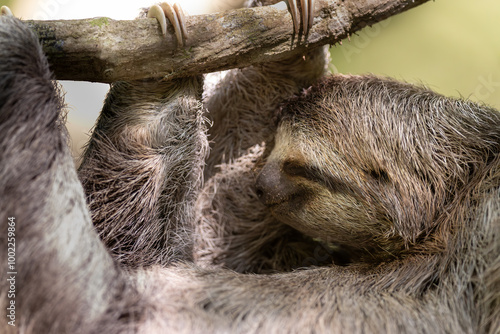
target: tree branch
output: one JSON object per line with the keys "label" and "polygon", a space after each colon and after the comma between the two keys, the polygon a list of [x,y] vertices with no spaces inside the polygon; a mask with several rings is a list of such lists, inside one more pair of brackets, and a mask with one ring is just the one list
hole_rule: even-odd
{"label": "tree branch", "polygon": [[426,2],[427,0],[316,0],[314,24],[305,42],[304,35],[294,39],[292,35],[293,28],[291,17],[285,6],[248,8],[213,14],[187,17],[188,39],[184,48],[178,49],[172,27],[169,28],[166,38],[161,35],[156,19],[140,19],[129,21],[120,21],[103,18],[78,20],[34,21],[24,21],[37,33],[57,79],[102,82],[107,83],[119,80],[131,80],[155,77],[178,77],[248,66],[257,63],[278,60],[296,54],[302,54],[306,48],[335,43],[362,28]]}

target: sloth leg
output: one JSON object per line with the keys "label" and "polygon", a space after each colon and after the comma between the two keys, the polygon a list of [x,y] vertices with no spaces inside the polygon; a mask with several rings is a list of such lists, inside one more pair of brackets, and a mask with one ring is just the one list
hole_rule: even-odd
{"label": "sloth leg", "polygon": [[[206,132],[201,103],[202,77],[197,76],[168,81],[152,80],[113,83],[84,156],[79,172],[91,211],[94,224],[97,228],[103,241],[121,263],[131,266],[145,266],[153,264],[166,264],[176,260],[189,260],[192,256],[191,225],[194,220],[194,202],[200,188],[202,171],[207,150]],[[152,6],[149,15],[157,18],[165,31],[166,16],[173,23],[181,46],[185,38],[184,17],[179,6],[164,4]]]}
{"label": "sloth leg", "polygon": [[124,281],[93,228],[83,193],[67,143],[68,138],[63,122],[63,103],[59,89],[53,81],[46,58],[43,54],[37,38],[23,22],[7,15],[0,17],[0,243],[0,264],[3,269],[0,274],[0,307],[5,310],[8,306],[15,309],[15,327],[7,325],[5,314],[0,321],[0,333],[10,333],[9,329],[19,328],[19,332],[34,333],[75,333],[80,328],[94,328],[103,314],[109,311],[108,304],[119,297],[121,291],[125,292]]}

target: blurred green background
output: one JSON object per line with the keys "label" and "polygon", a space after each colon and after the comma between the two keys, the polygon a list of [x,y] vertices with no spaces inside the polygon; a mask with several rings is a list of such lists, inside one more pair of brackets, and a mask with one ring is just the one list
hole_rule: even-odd
{"label": "blurred green background", "polygon": [[415,83],[422,83],[444,95],[459,96],[478,101],[482,101],[500,109],[500,0],[437,0],[423,5],[362,30],[357,36],[353,36],[350,41],[343,41],[343,45],[331,48],[332,62],[340,73],[373,73]]}
{"label": "blurred green background", "polygon": [[[410,82],[424,84],[436,91],[449,96],[459,96],[486,103],[500,109],[500,0],[435,0],[373,26],[364,29],[339,45],[332,47],[332,70],[344,73],[372,73]],[[107,16],[116,19],[131,19],[137,16],[139,8],[148,6],[156,2],[149,0],[119,1],[109,0],[105,2],[96,0],[0,0],[0,4],[11,6],[15,15],[28,19],[32,18],[61,19]],[[66,100],[70,107],[68,118],[68,127],[72,136],[73,150],[76,155],[88,138],[87,134],[92,126],[102,104],[107,85],[86,83],[63,82],[67,92]],[[232,2],[237,3],[243,0],[216,0],[212,1],[190,0],[177,0],[188,13],[195,14],[205,11],[217,1]]]}

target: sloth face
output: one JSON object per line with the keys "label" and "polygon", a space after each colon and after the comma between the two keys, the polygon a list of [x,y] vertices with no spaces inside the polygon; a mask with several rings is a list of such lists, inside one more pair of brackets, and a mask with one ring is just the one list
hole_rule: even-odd
{"label": "sloth face", "polygon": [[355,76],[333,76],[284,104],[278,116],[280,121],[275,139],[275,145],[257,179],[256,188],[261,200],[269,209],[275,218],[309,236],[340,245],[368,254],[394,254],[418,244],[436,230],[450,204],[479,167],[471,167],[474,161],[482,162],[478,147],[493,141],[476,142],[462,139],[480,137],[484,132],[474,130],[469,119],[467,128],[457,131],[458,121],[466,117],[473,120],[482,109],[457,110],[461,105],[422,88],[390,80],[373,77],[368,80]]}
{"label": "sloth face", "polygon": [[261,200],[269,209],[275,218],[309,236],[325,241],[362,249],[374,248],[378,240],[390,227],[381,204],[377,199],[371,197],[363,183],[369,182],[367,175],[355,166],[348,164],[335,147],[335,142],[310,133],[304,133],[291,124],[283,123],[278,129],[275,139],[275,145],[256,181],[256,189]]}

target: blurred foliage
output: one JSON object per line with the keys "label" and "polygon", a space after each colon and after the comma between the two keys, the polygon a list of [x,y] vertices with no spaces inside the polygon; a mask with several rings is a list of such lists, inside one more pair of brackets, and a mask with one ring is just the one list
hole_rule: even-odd
{"label": "blurred foliage", "polygon": [[500,109],[500,39],[497,34],[500,29],[500,0],[440,0],[434,2],[430,2],[370,27],[366,27],[356,35],[331,48],[332,60],[332,68],[342,73],[352,73],[356,74],[369,73],[392,77],[409,82],[425,84],[430,88],[447,96],[459,96],[486,103]]}
{"label": "blurred foliage", "polygon": [[15,0],[1,0],[0,3],[0,7],[5,5],[6,6],[11,6],[14,1]]}

